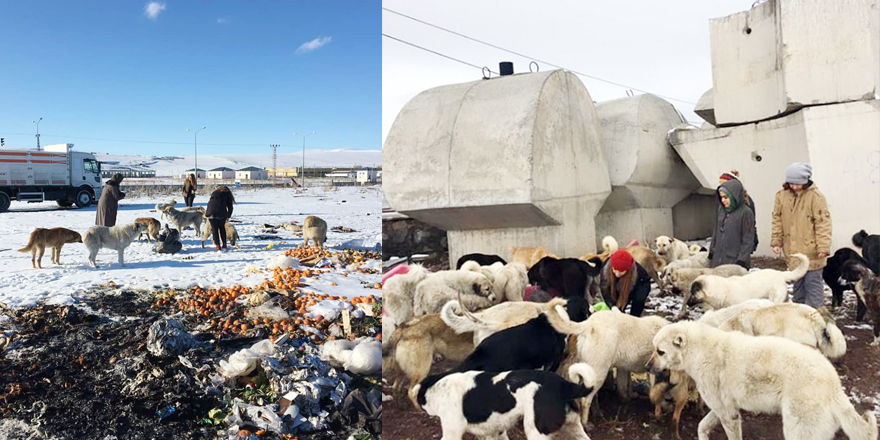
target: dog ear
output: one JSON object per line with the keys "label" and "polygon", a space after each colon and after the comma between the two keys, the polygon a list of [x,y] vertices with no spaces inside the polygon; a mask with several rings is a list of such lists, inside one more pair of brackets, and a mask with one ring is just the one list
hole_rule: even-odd
{"label": "dog ear", "polygon": [[681,348],[685,345],[685,339],[683,334],[679,333],[679,334],[675,335],[672,342],[674,347]]}
{"label": "dog ear", "polygon": [[702,281],[694,281],[691,287],[691,295],[695,295],[695,294],[703,289],[703,285]]}

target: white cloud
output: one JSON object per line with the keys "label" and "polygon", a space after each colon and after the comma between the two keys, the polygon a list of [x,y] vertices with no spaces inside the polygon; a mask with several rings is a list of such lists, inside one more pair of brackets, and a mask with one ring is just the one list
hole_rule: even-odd
{"label": "white cloud", "polygon": [[302,44],[296,51],[297,54],[301,54],[309,52],[317,49],[332,41],[332,37],[327,37],[319,37],[315,39],[308,42]]}
{"label": "white cloud", "polygon": [[153,2],[148,2],[144,9],[144,14],[151,20],[156,20],[159,14],[166,9],[165,3]]}
{"label": "white cloud", "polygon": [[222,25],[223,24],[227,24],[231,21],[229,19],[225,18],[218,18],[217,21],[217,23]]}

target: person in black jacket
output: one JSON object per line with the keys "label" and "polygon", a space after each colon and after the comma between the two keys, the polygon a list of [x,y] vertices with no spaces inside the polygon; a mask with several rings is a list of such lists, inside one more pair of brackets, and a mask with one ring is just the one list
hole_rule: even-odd
{"label": "person in black jacket", "polygon": [[600,280],[602,296],[606,304],[610,307],[615,307],[623,312],[628,304],[631,304],[630,315],[640,317],[645,307],[646,301],[651,289],[651,278],[646,270],[636,262],[628,251],[622,249],[614,252],[602,269]]}
{"label": "person in black jacket", "polygon": [[737,179],[731,179],[723,183],[717,188],[716,192],[721,208],[717,211],[716,224],[709,251],[709,256],[711,267],[715,267],[725,264],[737,264],[747,269],[750,269],[750,256],[754,252],[756,244],[756,233],[754,212],[746,203],[746,196],[741,182]]}
{"label": "person in black jacket", "polygon": [[192,207],[195,196],[197,189],[196,178],[195,174],[190,173],[185,181],[183,189],[186,207]]}
{"label": "person in black jacket", "polygon": [[223,251],[227,249],[227,240],[225,224],[227,220],[231,217],[235,200],[233,195],[229,188],[225,186],[219,186],[211,195],[206,210],[206,215],[212,227],[212,238],[218,252],[221,250],[221,242]]}

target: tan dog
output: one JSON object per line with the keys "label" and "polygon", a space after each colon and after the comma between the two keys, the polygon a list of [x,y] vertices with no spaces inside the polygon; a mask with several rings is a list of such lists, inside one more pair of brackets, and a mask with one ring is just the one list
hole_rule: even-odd
{"label": "tan dog", "polygon": [[[82,238],[80,233],[64,228],[58,228],[49,229],[41,228],[35,229],[31,234],[27,246],[17,251],[22,252],[30,252],[32,255],[32,267],[37,267],[42,268],[41,261],[46,247],[52,247],[52,252],[51,259],[53,263],[60,265],[60,253],[64,244],[69,243],[82,243]],[[35,257],[37,252],[39,252],[39,256]]]}
{"label": "tan dog", "polygon": [[[408,394],[414,406],[419,408],[414,395],[410,392],[413,386],[423,381],[429,374],[436,354],[441,355],[444,359],[457,362],[465,359],[474,349],[472,334],[468,333],[458,334],[443,322],[437,314],[428,314],[411,320],[393,332],[387,344],[382,347],[383,355],[383,377],[395,376],[393,386],[395,393],[399,395],[407,379],[409,383]],[[406,377],[400,377],[399,373]]]}
{"label": "tan dog", "polygon": [[555,298],[546,303],[528,302],[505,302],[475,313],[470,312],[466,307],[462,307],[460,295],[458,301],[449,301],[441,308],[440,317],[445,323],[457,333],[461,334],[468,333],[473,333],[473,342],[476,346],[485,339],[495,333],[508,328],[523,324],[544,312],[551,310],[558,305],[564,306],[568,301],[560,298]]}
{"label": "tan dog", "polygon": [[[239,236],[235,227],[228,220],[225,224],[226,235],[229,242],[231,246],[236,246],[236,242],[239,241]],[[201,245],[203,249],[207,240],[213,234],[213,229],[210,222],[206,222],[204,232],[203,230],[202,237]]]}
{"label": "tan dog", "polygon": [[632,255],[633,259],[637,262],[646,270],[658,287],[662,288],[661,280],[658,273],[660,272],[667,263],[665,259],[659,256],[652,250],[646,247],[638,246],[633,246],[624,249]]}
{"label": "tan dog", "polygon": [[138,242],[142,241],[141,240],[142,236],[146,235],[150,243],[153,239],[158,240],[159,232],[161,227],[161,223],[157,220],[153,218],[146,217],[144,218],[138,218],[134,221],[143,224],[148,227],[147,231],[141,233],[138,238]]}
{"label": "tan dog", "polygon": [[303,246],[308,246],[310,238],[314,241],[317,246],[323,247],[325,240],[326,242],[327,225],[324,220],[316,216],[308,216],[303,223]]}
{"label": "tan dog", "polygon": [[656,420],[660,421],[662,417],[662,404],[665,400],[668,394],[674,403],[674,409],[672,419],[675,432],[675,439],[680,440],[680,423],[681,413],[688,401],[692,392],[696,390],[696,385],[693,380],[682,371],[674,370],[670,370],[659,373],[655,376],[655,380],[650,390],[649,396],[651,401],[655,406],[654,415]]}
{"label": "tan dog", "polygon": [[559,258],[544,247],[511,247],[510,250],[512,256],[510,260],[511,263],[520,263],[525,264],[527,268],[531,267],[543,258],[549,256],[556,258]]}

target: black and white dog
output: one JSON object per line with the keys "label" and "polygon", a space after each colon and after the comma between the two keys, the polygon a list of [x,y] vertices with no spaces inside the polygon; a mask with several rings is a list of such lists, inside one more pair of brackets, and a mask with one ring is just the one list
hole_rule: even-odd
{"label": "black and white dog", "polygon": [[880,235],[873,234],[869,235],[865,230],[861,230],[852,236],[853,245],[861,249],[863,258],[868,262],[868,267],[875,273],[880,273]]}
{"label": "black and white dog", "polygon": [[562,297],[568,300],[567,309],[571,320],[578,322],[585,320],[589,316],[588,297],[594,296],[588,290],[598,285],[594,282],[600,274],[603,262],[598,257],[587,261],[571,258],[558,259],[553,257],[545,257],[529,269],[528,274],[529,282],[554,295]]}
{"label": "black and white dog", "polygon": [[867,311],[873,322],[873,331],[874,339],[871,345],[875,346],[880,345],[880,278],[865,265],[853,260],[851,260],[844,264],[841,270],[841,278],[846,281],[854,283],[856,292],[859,299],[859,308],[862,315],[857,315],[857,320],[861,320],[864,314],[863,309]]}
{"label": "black and white dog", "polygon": [[581,423],[576,400],[589,394],[596,385],[595,372],[588,364],[578,363],[569,368],[570,383],[553,372],[533,371],[520,371],[494,372],[472,371],[431,376],[416,386],[419,406],[429,414],[440,418],[443,432],[442,440],[460,440],[465,433],[471,433],[482,438],[494,440],[507,440],[507,430],[513,428],[522,419],[526,438],[530,440],[564,439],[589,440]]}
{"label": "black and white dog", "polygon": [[476,261],[481,266],[490,266],[495,263],[499,262],[506,266],[507,263],[504,259],[497,255],[492,254],[473,253],[462,256],[457,262],[456,270],[460,270],[463,264],[468,261]]}
{"label": "black and white dog", "polygon": [[482,341],[468,357],[457,367],[453,371],[459,372],[472,371],[504,371],[530,369],[542,369],[546,371],[556,371],[563,360],[566,343],[566,335],[559,332],[550,324],[546,314],[543,313],[523,324],[505,329],[493,334]]}
{"label": "black and white dog", "polygon": [[[833,255],[827,259],[827,263],[822,273],[823,279],[832,291],[832,308],[842,305],[843,293],[846,289],[855,292],[854,284],[842,277],[842,267],[849,261],[855,261],[866,267],[870,267],[866,260],[855,251],[849,248],[840,248]],[[857,311],[858,321],[865,315],[865,305],[859,300]]]}

